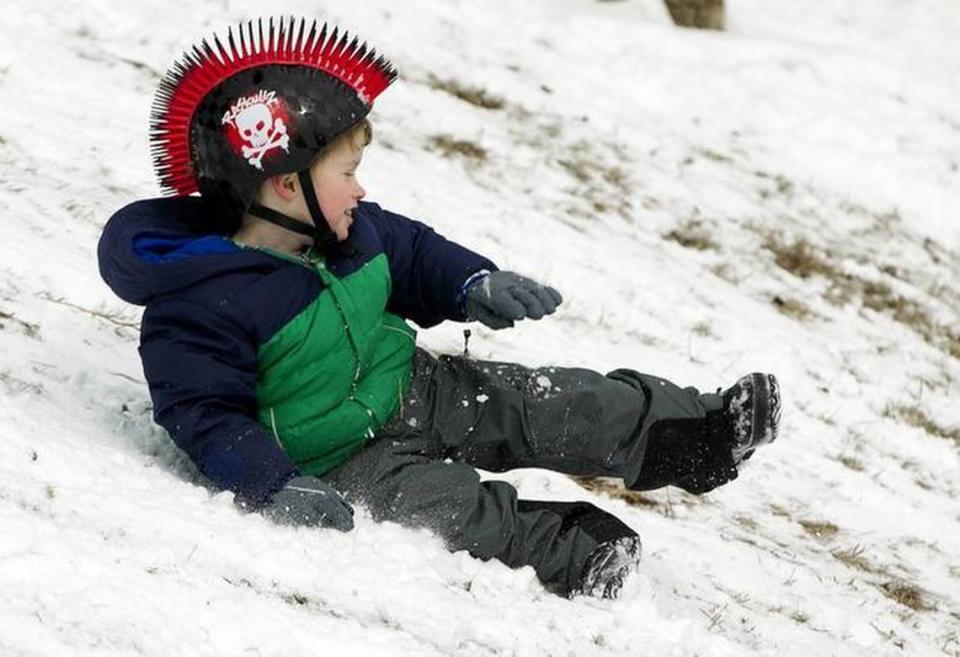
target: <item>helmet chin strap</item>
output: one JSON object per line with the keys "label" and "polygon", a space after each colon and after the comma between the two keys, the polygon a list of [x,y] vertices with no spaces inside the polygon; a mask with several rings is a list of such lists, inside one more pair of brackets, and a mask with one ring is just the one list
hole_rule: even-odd
{"label": "helmet chin strap", "polygon": [[313,238],[314,247],[323,253],[328,253],[335,250],[339,245],[336,234],[332,231],[320,208],[313,183],[309,173],[309,169],[304,169],[298,172],[298,177],[307,208],[313,221],[312,225],[255,202],[248,209],[249,213],[287,230]]}

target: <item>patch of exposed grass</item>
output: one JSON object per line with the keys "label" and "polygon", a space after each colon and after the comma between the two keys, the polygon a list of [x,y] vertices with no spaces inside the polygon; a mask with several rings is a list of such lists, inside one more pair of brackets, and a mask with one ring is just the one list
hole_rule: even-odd
{"label": "patch of exposed grass", "polygon": [[796,611],[789,617],[794,621],[799,624],[806,624],[809,620],[809,616],[805,613],[801,611]]}
{"label": "patch of exposed grass", "polygon": [[832,556],[846,565],[853,569],[872,574],[885,574],[885,571],[871,562],[865,555],[865,550],[861,545],[857,545],[847,549],[837,549],[830,552]]}
{"label": "patch of exposed grass", "polygon": [[838,534],[839,530],[838,526],[831,522],[827,521],[799,520],[799,523],[808,534],[820,540],[829,541]]}
{"label": "patch of exposed grass", "polygon": [[781,174],[774,175],[772,176],[761,171],[759,171],[754,173],[759,178],[769,179],[773,184],[771,188],[766,188],[760,189],[759,194],[762,199],[768,199],[775,195],[788,196],[792,194],[795,188],[794,183]]}
{"label": "patch of exposed grass", "polygon": [[808,279],[815,275],[819,275],[832,279],[844,276],[829,260],[827,256],[819,251],[803,238],[799,238],[789,243],[782,241],[778,235],[770,234],[766,240],[763,246],[774,254],[775,263],[784,270],[802,279]]}
{"label": "patch of exposed grass", "polygon": [[685,248],[703,251],[710,250],[715,251],[719,251],[719,246],[712,238],[711,231],[702,220],[696,219],[688,219],[681,224],[676,228],[662,235],[662,238],[676,242]]}
{"label": "patch of exposed grass", "polygon": [[827,295],[827,300],[837,305],[844,305],[854,298],[858,298],[863,307],[888,316],[895,321],[904,325],[922,337],[924,341],[956,358],[960,358],[960,331],[940,325],[921,304],[896,293],[887,283],[868,281],[848,276],[843,280],[835,281]]}
{"label": "patch of exposed grass", "polygon": [[733,518],[735,522],[746,529],[753,531],[755,531],[759,528],[759,524],[757,521],[750,517],[742,514],[738,514]]}
{"label": "patch of exposed grass", "polygon": [[483,88],[467,85],[454,79],[443,79],[431,74],[427,81],[431,88],[443,91],[463,101],[480,108],[492,110],[501,110],[507,105],[502,97],[489,93]]}
{"label": "patch of exposed grass", "polygon": [[[960,359],[960,329],[945,326],[935,319],[923,305],[900,294],[885,282],[869,280],[846,273],[834,261],[837,257],[827,251],[819,249],[803,238],[787,241],[775,232],[766,236],[763,246],[774,255],[774,261],[780,268],[801,279],[807,280],[816,276],[824,278],[829,285],[822,296],[830,303],[836,306],[843,306],[856,301],[864,308],[887,316],[918,334],[930,345]],[[804,316],[804,310],[791,304],[785,298],[780,305],[774,297],[774,305],[785,314],[799,313],[798,320]]]}
{"label": "patch of exposed grass", "polygon": [[697,150],[701,155],[715,162],[727,163],[731,163],[734,161],[732,157],[707,148],[701,148]]}
{"label": "patch of exposed grass", "polygon": [[858,472],[862,472],[865,468],[862,462],[858,459],[854,457],[843,455],[837,457],[837,460],[849,469]]}
{"label": "patch of exposed grass", "polygon": [[288,604],[298,606],[306,605],[310,602],[309,598],[297,592],[285,595],[282,596],[283,601]]}
{"label": "patch of exposed grass", "polygon": [[784,507],[777,504],[770,504],[769,507],[772,514],[780,517],[791,518],[791,514],[788,509]]}
{"label": "patch of exposed grass", "polygon": [[779,295],[775,295],[771,300],[774,307],[782,314],[786,316],[802,322],[809,321],[819,316],[812,310],[804,303],[798,300],[789,298],[785,298]]}
{"label": "patch of exposed grass", "polygon": [[588,490],[605,494],[615,499],[619,499],[633,506],[651,508],[656,508],[661,506],[660,502],[639,492],[626,489],[619,480],[602,477],[571,477],[578,484]]}
{"label": "patch of exposed grass", "polygon": [[716,336],[710,323],[706,321],[699,321],[691,329],[693,333],[701,337],[707,338],[716,337]]}
{"label": "patch of exposed grass", "polygon": [[44,394],[45,390],[44,386],[40,383],[30,382],[19,378],[7,371],[0,371],[0,388],[9,395],[13,396],[25,393],[31,393],[39,396]]}
{"label": "patch of exposed grass", "polygon": [[880,585],[881,591],[889,598],[906,607],[915,611],[934,611],[936,608],[929,599],[929,594],[918,586],[902,580],[891,580]]}
{"label": "patch of exposed grass", "polygon": [[556,162],[563,168],[576,180],[581,183],[585,183],[589,182],[593,179],[592,164],[584,159],[560,159]]}
{"label": "patch of exposed grass", "polygon": [[730,262],[721,262],[711,265],[710,270],[715,276],[727,282],[735,285],[739,284],[740,280]]}
{"label": "patch of exposed grass", "polygon": [[[581,140],[572,144],[562,156],[556,159],[557,164],[569,174],[577,184],[572,191],[579,201],[586,201],[590,206],[589,212],[603,213],[612,210],[618,212],[623,218],[629,218],[632,203],[633,189],[626,169],[617,164],[609,164],[610,156],[605,157],[599,150],[597,144],[586,140]],[[606,146],[613,151],[612,156],[618,163],[626,159],[622,148],[616,144],[601,144],[599,146]],[[585,214],[579,206],[571,210],[571,214]]]}
{"label": "patch of exposed grass", "polygon": [[865,282],[861,291],[861,296],[864,307],[879,312],[888,312],[892,314],[895,320],[913,327],[917,328],[919,332],[926,332],[931,322],[926,313],[918,304],[894,293],[890,286],[884,283],[870,282]]}
{"label": "patch of exposed grass", "polygon": [[951,440],[960,448],[960,428],[949,429],[933,420],[920,406],[901,404],[890,404],[884,410],[884,415],[889,418],[898,419],[910,425],[924,430],[929,434]]}
{"label": "patch of exposed grass", "polygon": [[0,330],[4,330],[6,327],[2,320],[6,320],[20,327],[26,336],[38,340],[40,339],[40,325],[24,321],[18,318],[13,314],[0,311]]}
{"label": "patch of exposed grass", "polygon": [[488,158],[488,151],[480,145],[468,140],[457,139],[447,134],[433,135],[427,143],[427,147],[431,150],[441,153],[445,158],[459,157],[475,164],[479,164],[485,162]]}

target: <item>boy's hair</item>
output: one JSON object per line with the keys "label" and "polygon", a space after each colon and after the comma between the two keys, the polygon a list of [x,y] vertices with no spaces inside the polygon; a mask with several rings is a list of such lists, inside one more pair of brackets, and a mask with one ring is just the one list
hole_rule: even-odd
{"label": "boy's hair", "polygon": [[[372,142],[373,130],[371,122],[365,117],[355,125],[337,137],[326,147],[320,151],[311,165],[322,161],[336,146],[344,141],[354,144],[358,136],[362,137],[361,147],[366,147]],[[261,184],[256,197],[257,200],[262,200],[262,194],[263,186],[269,183],[265,180]]]}
{"label": "boy's hair", "polygon": [[373,134],[372,124],[365,116],[361,121],[337,137],[324,149],[319,153],[315,161],[316,162],[322,161],[331,150],[344,141],[349,141],[352,145],[359,134],[363,140],[360,145],[365,148],[372,142]]}

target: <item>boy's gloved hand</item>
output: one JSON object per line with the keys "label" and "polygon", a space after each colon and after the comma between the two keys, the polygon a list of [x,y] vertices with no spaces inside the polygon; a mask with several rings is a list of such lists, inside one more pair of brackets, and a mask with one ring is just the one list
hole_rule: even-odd
{"label": "boy's gloved hand", "polygon": [[277,524],[316,527],[332,528],[342,531],[350,531],[353,527],[353,509],[334,488],[318,478],[309,476],[297,476],[290,480],[283,488],[273,495],[271,499],[261,510],[262,514]]}
{"label": "boy's gloved hand", "polygon": [[533,280],[509,271],[495,271],[471,283],[466,292],[465,305],[469,317],[476,320],[493,329],[512,327],[515,321],[527,318],[536,320],[553,313],[562,300],[560,293],[552,287],[542,285]]}

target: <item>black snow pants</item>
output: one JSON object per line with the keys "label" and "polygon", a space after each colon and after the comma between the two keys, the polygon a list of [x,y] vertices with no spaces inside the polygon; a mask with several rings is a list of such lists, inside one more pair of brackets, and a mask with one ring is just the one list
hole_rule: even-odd
{"label": "black snow pants", "polygon": [[534,466],[574,475],[620,477],[630,489],[648,489],[673,484],[700,493],[737,476],[728,449],[720,448],[720,396],[680,387],[660,378],[628,370],[617,370],[606,375],[584,369],[547,367],[531,369],[518,364],[482,361],[450,356],[436,358],[419,348],[415,354],[413,382],[400,410],[361,451],[325,477],[352,502],[365,505],[376,520],[432,529],[454,551],[463,549],[482,559],[495,558],[514,568],[530,564],[548,589],[565,596],[576,590],[586,560],[601,543],[636,533],[615,517],[586,502],[570,503],[518,500],[516,489],[504,481],[482,481],[474,468],[497,472]]}

